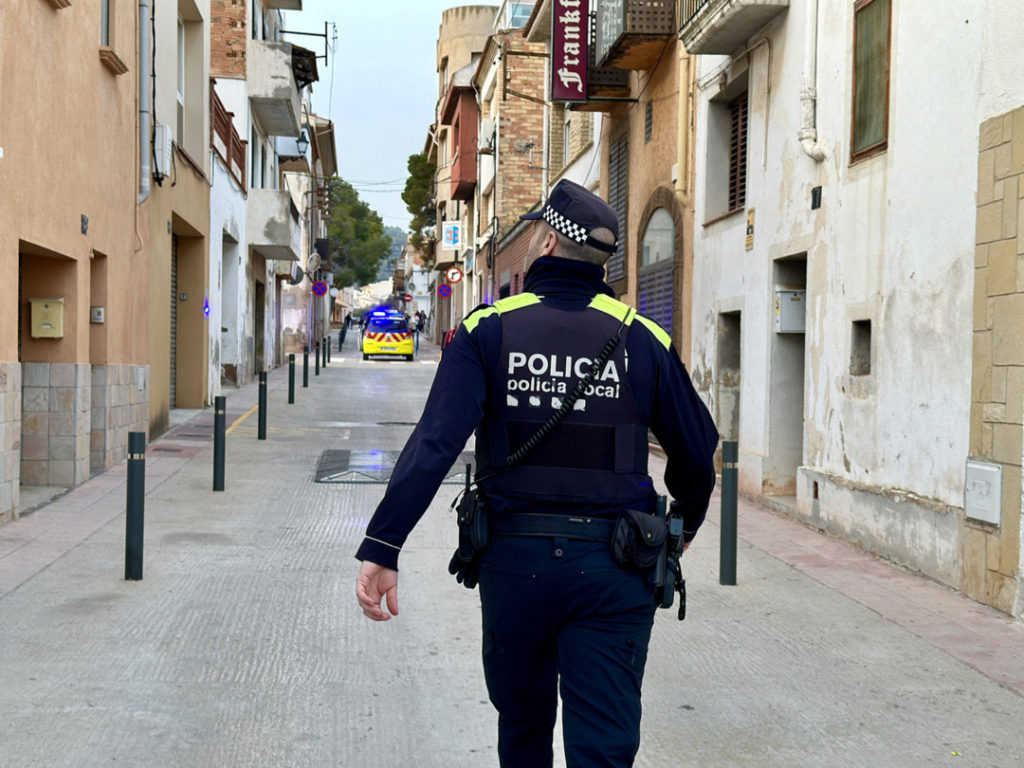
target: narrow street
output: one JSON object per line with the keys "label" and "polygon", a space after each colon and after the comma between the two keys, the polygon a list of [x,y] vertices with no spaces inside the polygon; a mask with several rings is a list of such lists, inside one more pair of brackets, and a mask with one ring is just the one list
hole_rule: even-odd
{"label": "narrow street", "polygon": [[[487,699],[479,661],[479,596],[458,586],[445,570],[456,536],[449,505],[459,479],[443,486],[402,554],[398,617],[382,625],[364,619],[354,599],[355,549],[384,485],[371,482],[313,482],[323,452],[347,450],[352,466],[399,452],[426,398],[440,350],[424,343],[417,361],[362,361],[351,334],[343,351],[303,387],[300,359],[293,405],[287,405],[287,365],[270,373],[267,440],[257,440],[256,385],[247,385],[228,397],[226,491],[212,492],[211,408],[148,445],[144,580],[123,581],[125,470],[124,462],[0,530],[0,766],[138,766],[464,768],[495,766],[495,715]],[[738,586],[718,586],[717,493],[708,522],[682,562],[689,587],[689,617],[680,624],[671,610],[657,616],[645,683],[643,739],[637,766],[766,767],[971,765],[1013,768],[1024,763],[1024,626],[1011,624],[1000,614],[741,500]],[[652,454],[652,472],[660,483],[661,459]]]}

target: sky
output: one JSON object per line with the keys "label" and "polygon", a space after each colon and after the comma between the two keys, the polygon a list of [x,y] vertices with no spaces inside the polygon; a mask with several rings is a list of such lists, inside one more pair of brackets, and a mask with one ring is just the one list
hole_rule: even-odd
{"label": "sky", "polygon": [[[355,186],[361,198],[382,217],[384,225],[407,229],[411,217],[401,197],[408,174],[407,163],[409,155],[422,152],[434,115],[438,93],[436,66],[436,43],[443,10],[463,5],[499,3],[448,0],[303,0],[302,12],[283,11],[284,29],[323,33],[325,21],[335,24],[338,40],[325,68],[323,59],[318,60],[319,82],[313,84],[313,111],[334,121],[339,176]],[[283,34],[281,39],[323,53],[324,38]]]}

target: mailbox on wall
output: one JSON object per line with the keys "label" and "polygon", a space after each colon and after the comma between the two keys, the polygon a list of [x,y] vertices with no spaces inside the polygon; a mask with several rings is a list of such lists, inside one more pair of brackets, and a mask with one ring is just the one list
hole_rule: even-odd
{"label": "mailbox on wall", "polygon": [[63,320],[64,298],[31,298],[30,303],[31,309],[30,318],[31,338],[63,338]]}
{"label": "mailbox on wall", "polygon": [[777,290],[775,294],[775,332],[780,333],[805,333],[805,304],[806,290]]}

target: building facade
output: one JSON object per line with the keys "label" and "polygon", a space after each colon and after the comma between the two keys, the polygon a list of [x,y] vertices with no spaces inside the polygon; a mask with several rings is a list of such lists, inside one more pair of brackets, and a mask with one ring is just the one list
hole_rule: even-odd
{"label": "building facade", "polygon": [[697,59],[693,376],[709,402],[724,439],[738,440],[740,490],[1017,617],[1024,611],[1021,576],[1022,357],[1018,261],[1024,250],[1020,188],[1024,60],[1014,51],[1024,18],[1006,5],[972,7],[940,0],[925,7],[878,0],[830,4],[807,0],[754,3],[709,0],[684,4],[681,39]]}
{"label": "building facade", "polygon": [[112,13],[108,3],[4,3],[0,13],[0,292],[0,522],[17,516],[23,486],[74,486],[124,458],[128,431],[146,429],[150,374],[146,317],[150,274],[144,218],[136,208],[147,192],[140,185],[140,156],[146,144],[137,127],[140,66],[135,8]]}

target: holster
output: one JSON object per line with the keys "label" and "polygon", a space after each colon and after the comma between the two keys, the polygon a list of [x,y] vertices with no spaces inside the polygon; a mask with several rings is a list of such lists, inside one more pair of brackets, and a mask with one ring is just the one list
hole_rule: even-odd
{"label": "holster", "polygon": [[487,509],[479,489],[475,488],[464,493],[457,507],[458,546],[449,564],[449,572],[456,576],[457,581],[471,590],[477,585],[479,558],[490,546],[490,535]]}
{"label": "holster", "polygon": [[478,488],[474,488],[464,494],[457,508],[457,519],[459,530],[459,546],[460,556],[467,559],[486,550],[490,542],[488,519],[488,512]]}

